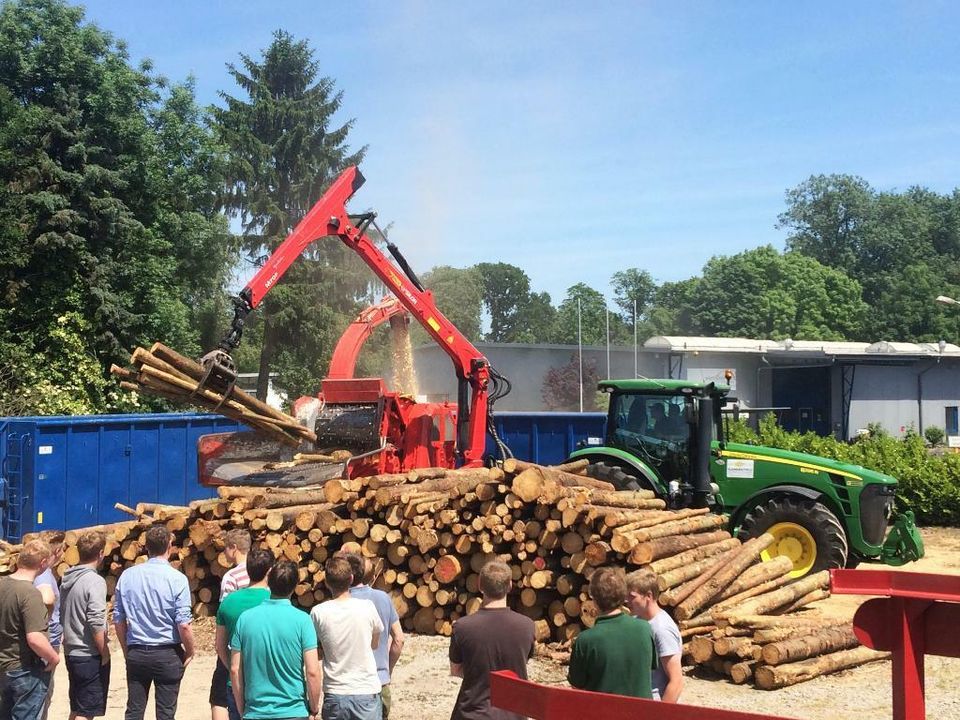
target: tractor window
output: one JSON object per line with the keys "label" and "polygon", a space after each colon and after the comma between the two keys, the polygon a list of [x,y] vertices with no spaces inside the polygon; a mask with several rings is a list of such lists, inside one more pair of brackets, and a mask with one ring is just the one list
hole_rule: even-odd
{"label": "tractor window", "polygon": [[659,467],[668,480],[683,474],[681,466],[687,462],[690,427],[686,418],[686,398],[681,395],[674,396],[621,393],[611,397],[611,427],[608,433],[608,443],[634,454],[650,465]]}
{"label": "tractor window", "polygon": [[619,394],[613,400],[616,429],[642,435],[648,435],[658,438],[667,438],[676,440],[687,439],[689,435],[689,427],[685,417],[685,398],[680,396],[643,395],[636,394]]}

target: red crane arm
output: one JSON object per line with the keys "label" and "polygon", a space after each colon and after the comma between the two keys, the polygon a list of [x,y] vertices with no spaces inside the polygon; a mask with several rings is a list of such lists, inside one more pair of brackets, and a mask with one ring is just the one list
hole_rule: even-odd
{"label": "red crane arm", "polygon": [[351,323],[340,337],[332,355],[327,377],[331,379],[346,379],[353,378],[357,359],[363,346],[375,329],[394,316],[405,314],[406,310],[395,297],[387,297],[377,304],[363,310],[355,320]]}
{"label": "red crane arm", "polygon": [[[245,314],[260,304],[265,296],[310,244],[322,237],[335,236],[360,256],[382,282],[387,285],[406,309],[424,328],[452,360],[459,381],[458,445],[468,466],[481,464],[485,446],[490,373],[488,361],[437,308],[429,291],[421,288],[408,274],[394,265],[363,231],[373,215],[358,216],[359,223],[347,213],[346,203],[364,183],[364,177],[355,165],[343,171],[306,215],[258,271],[240,294],[241,301],[246,307],[238,307],[233,329],[221,346],[236,347]],[[471,396],[468,410],[468,391]]]}

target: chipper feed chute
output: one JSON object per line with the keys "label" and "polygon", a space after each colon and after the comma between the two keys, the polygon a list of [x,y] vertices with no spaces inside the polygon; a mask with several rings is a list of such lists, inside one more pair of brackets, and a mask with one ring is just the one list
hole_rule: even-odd
{"label": "chipper feed chute", "polygon": [[346,458],[338,455],[329,458],[329,462],[302,462],[302,455],[283,444],[267,439],[257,433],[244,431],[213,434],[202,436],[198,442],[198,454],[200,461],[200,483],[204,486],[235,485],[252,485],[268,487],[303,487],[321,484],[332,478],[341,477],[345,471]]}

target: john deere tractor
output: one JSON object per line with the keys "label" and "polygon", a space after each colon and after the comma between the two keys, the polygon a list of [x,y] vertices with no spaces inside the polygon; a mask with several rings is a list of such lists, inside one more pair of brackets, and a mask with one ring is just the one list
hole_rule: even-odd
{"label": "john deere tractor", "polygon": [[623,488],[652,489],[672,507],[710,507],[729,516],[729,528],[743,540],[769,531],[775,539],[763,559],[784,555],[792,559],[795,577],[824,569],[852,567],[867,559],[898,566],[923,556],[924,550],[912,513],[895,514],[896,479],[882,473],[820,457],[759,446],[725,442],[721,409],[728,400],[728,387],[680,380],[642,380],[604,381],[598,389],[611,394],[605,438],[592,438],[570,457],[590,459],[589,474]]}

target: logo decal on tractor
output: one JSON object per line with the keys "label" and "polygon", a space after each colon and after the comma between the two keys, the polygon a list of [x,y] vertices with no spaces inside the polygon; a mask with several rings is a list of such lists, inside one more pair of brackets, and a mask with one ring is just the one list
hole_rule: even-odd
{"label": "logo decal on tractor", "polygon": [[733,478],[752,479],[754,476],[754,460],[738,459],[731,458],[727,460],[727,478]]}

